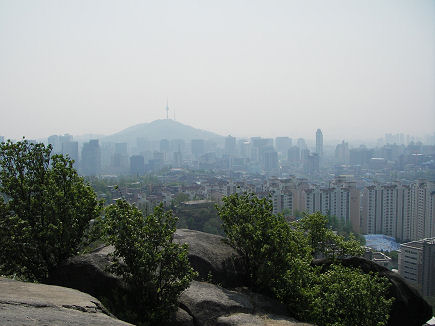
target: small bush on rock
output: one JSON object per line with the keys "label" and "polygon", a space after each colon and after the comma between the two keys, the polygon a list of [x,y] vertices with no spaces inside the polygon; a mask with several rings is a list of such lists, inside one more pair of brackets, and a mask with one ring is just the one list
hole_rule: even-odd
{"label": "small bush on rock", "polygon": [[144,217],[140,210],[124,200],[118,200],[115,204],[108,206],[103,223],[103,229],[107,242],[115,246],[113,265],[111,271],[125,280],[129,288],[129,299],[130,311],[128,320],[132,322],[147,325],[156,325],[168,320],[177,307],[177,300],[182,291],[188,287],[195,274],[189,263],[187,253],[187,246],[174,243],[173,236],[176,229],[177,218],[173,216],[171,211],[164,211],[162,204],[156,207],[153,214]]}

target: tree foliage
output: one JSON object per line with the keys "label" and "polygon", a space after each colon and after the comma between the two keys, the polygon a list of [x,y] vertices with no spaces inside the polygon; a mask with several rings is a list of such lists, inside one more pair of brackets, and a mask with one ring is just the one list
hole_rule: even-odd
{"label": "tree foliage", "polygon": [[311,289],[311,296],[309,314],[305,317],[320,326],[335,326],[344,325],[367,326],[380,326],[387,325],[388,315],[393,299],[386,299],[385,294],[389,287],[388,280],[373,274],[363,274],[359,270],[338,265],[332,265],[328,271],[319,275]]}
{"label": "tree foliage", "polygon": [[49,276],[50,272],[60,263],[69,257],[77,253],[84,231],[88,227],[89,221],[99,215],[101,207],[92,188],[84,182],[73,167],[73,161],[61,155],[51,156],[51,147],[43,144],[34,144],[25,140],[15,143],[8,141],[0,144],[0,192],[2,196],[0,200],[0,269],[3,274],[14,275],[31,280],[42,280]]}
{"label": "tree foliage", "polygon": [[316,258],[329,258],[334,259],[339,258],[343,258],[347,256],[361,256],[364,251],[359,242],[350,233],[348,241],[342,236],[337,234],[328,227],[328,219],[318,212],[313,214],[304,214],[303,218],[294,223],[295,228],[306,235],[308,241],[311,249],[311,254]]}
{"label": "tree foliage", "polygon": [[306,320],[322,326],[375,325],[381,326],[386,324],[392,300],[384,297],[389,285],[387,279],[365,274],[360,271],[335,265],[326,272],[309,265],[314,257],[338,258],[362,253],[359,243],[353,239],[347,241],[341,236],[337,235],[327,227],[327,218],[319,214],[305,215],[301,220],[291,225],[286,222],[284,216],[272,214],[272,202],[266,198],[260,199],[253,194],[246,193],[241,195],[235,194],[224,198],[222,206],[217,209],[223,223],[223,227],[229,244],[239,251],[246,261],[251,287],[255,290],[274,294],[277,299],[286,304],[291,314],[300,319]]}
{"label": "tree foliage", "polygon": [[189,263],[187,255],[187,245],[180,245],[173,242],[177,219],[173,216],[171,211],[164,211],[162,204],[154,208],[154,213],[144,217],[141,211],[124,200],[120,200],[107,208],[103,224],[107,242],[115,246],[113,265],[110,270],[123,278],[128,285],[132,295],[132,309],[136,314],[131,321],[153,325],[167,320],[176,309],[177,299],[181,292],[188,287],[195,274]]}
{"label": "tree foliage", "polygon": [[[217,209],[222,221],[223,228],[229,244],[241,253],[245,260],[252,286],[262,291],[272,290],[277,287],[283,274],[287,271],[309,266],[307,245],[305,237],[293,230],[282,215],[273,215],[272,210],[272,203],[266,198],[260,199],[253,194],[246,193],[241,195],[235,194],[223,198],[223,205]],[[297,274],[293,280],[297,283],[301,281],[297,278],[303,275]]]}

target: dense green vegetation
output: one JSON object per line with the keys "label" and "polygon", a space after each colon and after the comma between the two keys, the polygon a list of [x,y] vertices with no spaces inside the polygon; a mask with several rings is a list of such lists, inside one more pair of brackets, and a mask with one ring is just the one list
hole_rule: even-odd
{"label": "dense green vegetation", "polygon": [[162,205],[156,206],[153,213],[145,217],[139,209],[123,200],[118,200],[116,203],[107,207],[104,219],[99,220],[104,239],[115,247],[111,272],[122,277],[127,283],[129,288],[128,311],[124,311],[123,317],[136,324],[151,325],[160,324],[170,318],[177,308],[177,300],[182,291],[188,287],[191,281],[196,274],[190,266],[187,256],[187,245],[180,245],[173,242],[173,238],[177,219],[170,210],[165,212]]}
{"label": "dense green vegetation", "polygon": [[56,266],[69,257],[77,253],[84,233],[88,227],[89,221],[100,214],[101,207],[92,188],[79,176],[73,166],[73,161],[66,157],[59,155],[51,155],[51,147],[32,143],[25,140],[15,143],[9,141],[0,144],[0,270],[3,275],[10,275],[29,280],[43,280],[47,278]]}
{"label": "dense green vegetation", "polygon": [[306,215],[300,220],[291,224],[287,223],[283,215],[273,215],[272,204],[268,199],[260,199],[253,194],[233,195],[223,198],[223,205],[217,209],[223,223],[223,228],[229,243],[243,255],[249,272],[249,280],[252,288],[267,294],[271,294],[287,305],[289,312],[297,318],[314,323],[320,326],[375,325],[386,325],[392,300],[384,297],[389,285],[385,278],[364,274],[359,270],[332,264],[330,269],[325,271],[311,266],[311,262],[314,257],[326,257],[334,259],[362,253],[359,243],[353,239],[347,242],[343,236],[337,235],[327,227],[327,218],[319,214]]}

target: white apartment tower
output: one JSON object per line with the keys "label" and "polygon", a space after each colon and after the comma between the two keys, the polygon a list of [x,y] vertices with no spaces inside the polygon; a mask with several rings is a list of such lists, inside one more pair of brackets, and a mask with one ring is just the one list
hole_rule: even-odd
{"label": "white apartment tower", "polygon": [[411,224],[410,187],[405,185],[397,184],[381,185],[377,184],[366,187],[363,191],[361,209],[361,232],[367,234],[384,234],[395,238],[401,241],[407,241],[411,239]]}
{"label": "white apartment tower", "polygon": [[424,180],[419,180],[411,185],[411,207],[412,211],[411,232],[411,240],[417,240],[425,238],[435,237],[435,183]]}
{"label": "white apartment tower", "polygon": [[338,177],[330,187],[312,187],[302,190],[304,200],[303,211],[310,213],[319,212],[325,215],[329,215],[334,216],[343,221],[351,224],[353,230],[359,233],[360,227],[360,192],[354,182],[342,180]]}

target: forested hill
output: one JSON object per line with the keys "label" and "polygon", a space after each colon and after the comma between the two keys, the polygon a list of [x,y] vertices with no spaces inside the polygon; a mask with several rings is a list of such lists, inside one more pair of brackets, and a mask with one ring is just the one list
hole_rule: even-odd
{"label": "forested hill", "polygon": [[135,143],[137,138],[143,138],[148,140],[173,139],[182,139],[186,140],[197,139],[203,139],[207,140],[211,139],[215,140],[222,139],[222,136],[211,132],[195,128],[170,119],[162,119],[160,120],[156,120],[152,122],[139,124],[125,129],[119,132],[108,136],[104,138],[104,141],[119,142]]}

